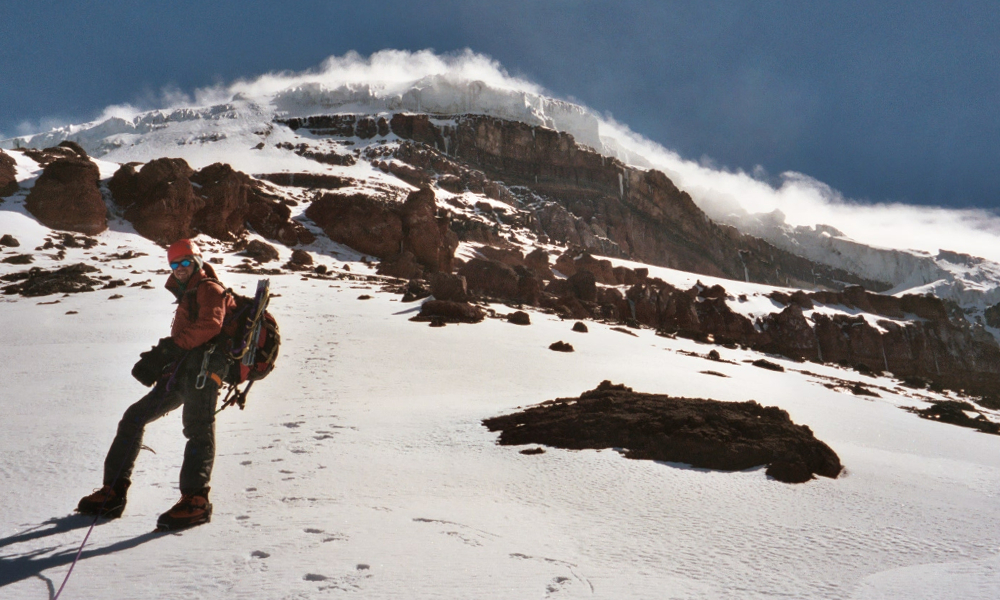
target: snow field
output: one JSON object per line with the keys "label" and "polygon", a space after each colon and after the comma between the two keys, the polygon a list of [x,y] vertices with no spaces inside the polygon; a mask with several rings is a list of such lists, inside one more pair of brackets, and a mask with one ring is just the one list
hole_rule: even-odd
{"label": "snow field", "polygon": [[[769,372],[741,362],[760,355],[718,347],[725,364],[683,354],[715,347],[638,330],[636,338],[593,322],[587,335],[570,331],[572,322],[532,311],[528,328],[496,320],[437,328],[407,321],[418,309],[364,281],[303,279],[291,274],[270,277],[283,341],[277,371],[253,388],[246,412],[230,408],[218,416],[213,523],[174,535],[151,535],[156,516],[173,504],[183,448],[179,411],[148,427],[138,464],[125,516],[97,526],[62,598],[185,598],[189,597],[306,598],[357,595],[368,598],[870,598],[907,596],[917,598],[989,598],[998,587],[996,543],[1000,470],[996,437],[920,419],[897,406],[919,404],[913,397],[880,391],[882,398],[862,398],[821,387],[821,379],[792,369],[896,389],[895,383],[826,366],[780,360],[787,372]],[[162,250],[132,234],[111,231],[90,254],[133,248],[150,256],[98,264],[105,273],[152,281],[153,290],[127,287],[57,298],[0,297],[2,325],[0,419],[0,589],[4,598],[45,598],[60,584],[90,522],[67,517],[80,497],[100,484],[101,463],[120,415],[146,389],[127,376],[134,359],[167,331],[173,308],[161,274]],[[543,455],[522,456],[516,447],[500,447],[479,420],[544,400],[580,394],[604,379],[649,392],[779,405],[837,451],[848,471],[838,480],[821,479],[795,486],[769,481],[761,469],[729,474],[624,458],[612,450],[575,452],[549,448]],[[227,284],[251,288],[257,277],[222,272]],[[24,223],[16,212],[2,211],[4,231]],[[558,339],[574,344],[575,353],[551,352],[547,346]],[[85,256],[83,250],[70,250],[67,265]],[[708,369],[730,378],[701,374]]]}

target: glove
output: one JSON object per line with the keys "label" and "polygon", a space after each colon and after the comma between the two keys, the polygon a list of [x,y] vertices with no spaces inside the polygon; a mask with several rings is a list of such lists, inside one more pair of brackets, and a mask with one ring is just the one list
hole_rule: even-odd
{"label": "glove", "polygon": [[147,351],[140,354],[140,358],[133,367],[131,373],[136,380],[148,387],[154,385],[159,379],[165,368],[183,356],[184,350],[179,348],[170,337],[159,340],[158,344]]}
{"label": "glove", "polygon": [[171,337],[160,338],[156,348],[172,361],[182,357],[186,351],[178,346]]}

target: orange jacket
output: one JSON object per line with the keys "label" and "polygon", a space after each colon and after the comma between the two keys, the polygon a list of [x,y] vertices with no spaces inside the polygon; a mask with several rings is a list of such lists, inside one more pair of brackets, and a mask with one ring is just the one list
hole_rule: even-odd
{"label": "orange jacket", "polygon": [[171,339],[182,349],[189,350],[206,343],[221,332],[227,310],[235,307],[235,301],[230,297],[225,295],[224,287],[210,280],[199,285],[201,279],[217,277],[211,265],[205,264],[202,269],[192,275],[187,284],[182,286],[172,273],[164,286],[173,293],[177,299],[177,307],[171,328]]}

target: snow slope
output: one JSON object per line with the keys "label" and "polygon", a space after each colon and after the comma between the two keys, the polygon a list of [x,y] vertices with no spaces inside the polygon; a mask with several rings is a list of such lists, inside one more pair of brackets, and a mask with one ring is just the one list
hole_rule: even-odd
{"label": "snow slope", "polygon": [[[718,347],[727,364],[697,357],[716,347],[639,330],[636,338],[592,322],[589,334],[570,332],[571,323],[537,312],[527,328],[491,318],[480,324],[433,328],[407,320],[419,308],[379,289],[367,266],[336,245],[310,248],[321,264],[359,279],[314,279],[291,274],[272,276],[272,310],[281,324],[283,343],[277,370],[253,389],[246,411],[224,410],[217,422],[218,455],[212,484],[213,522],[170,536],[150,533],[157,515],[173,504],[183,445],[178,412],[148,426],[125,516],[96,526],[61,598],[512,598],[994,598],[999,587],[1000,438],[921,419],[899,407],[923,405],[923,397],[894,383],[826,366],[783,361],[786,373],[763,370],[742,362],[760,355]],[[103,457],[122,411],[145,391],[127,373],[138,354],[167,331],[173,308],[164,289],[163,250],[116,222],[93,250],[69,249],[61,265],[84,260],[131,284],[149,279],[154,289],[130,286],[63,297],[0,296],[0,504],[0,598],[50,598],[63,581],[91,520],[70,515],[78,499],[100,484]],[[480,419],[595,387],[604,378],[642,391],[778,405],[836,450],[847,470],[843,476],[790,486],[767,479],[762,469],[727,474],[626,458],[611,450],[577,452],[552,449],[531,457],[497,444]],[[51,233],[31,219],[15,199],[0,205],[0,231],[14,234],[29,251]],[[828,376],[878,386],[881,398],[863,398],[822,386]],[[256,278],[227,271],[240,259],[226,254],[220,272],[228,284],[251,289]],[[130,250],[148,255],[124,261],[100,262],[107,254]],[[576,346],[571,355],[546,349],[559,339]],[[679,282],[692,276],[663,270],[655,273]],[[36,251],[39,267],[58,264]],[[23,268],[0,263],[0,275]]]}

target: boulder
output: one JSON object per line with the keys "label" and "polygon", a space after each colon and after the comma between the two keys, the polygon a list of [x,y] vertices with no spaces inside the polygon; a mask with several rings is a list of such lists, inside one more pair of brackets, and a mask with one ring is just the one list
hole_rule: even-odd
{"label": "boulder", "polygon": [[459,269],[458,274],[464,277],[471,292],[497,298],[516,298],[519,290],[519,277],[513,268],[500,262],[478,258],[474,258]]}
{"label": "boulder", "polygon": [[450,230],[448,217],[438,216],[434,192],[430,187],[424,187],[409,194],[399,211],[403,230],[403,248],[413,253],[417,261],[429,272],[451,272],[454,253],[458,246],[458,239],[456,234]]}
{"label": "boulder", "polygon": [[462,302],[458,302],[438,300],[429,300],[422,304],[420,313],[410,320],[419,321],[466,323],[479,323],[486,317],[484,311],[477,306]]}
{"label": "boulder", "polygon": [[0,197],[8,196],[16,192],[19,187],[16,178],[16,162],[13,157],[0,150]]}
{"label": "boulder", "polygon": [[271,245],[257,240],[251,240],[239,254],[251,258],[259,263],[269,262],[279,259],[279,252]]}
{"label": "boulder", "polygon": [[597,299],[597,289],[595,276],[591,271],[585,270],[579,270],[567,279],[571,287],[573,295],[580,300],[586,302],[595,302]]}
{"label": "boulder", "polygon": [[107,209],[99,188],[99,170],[93,161],[73,155],[69,158],[62,158],[52,161],[45,167],[28,196],[25,208],[43,224],[50,228],[94,235],[107,229]]}
{"label": "boulder", "polygon": [[65,140],[56,145],[59,148],[65,148],[71,150],[77,157],[86,159],[89,158],[88,154],[80,144],[71,140]]}
{"label": "boulder", "polygon": [[246,221],[257,233],[266,238],[278,241],[287,246],[293,246],[297,244],[312,244],[315,240],[315,236],[300,223],[291,219],[291,211],[288,206],[264,190],[261,182],[253,180],[247,192],[247,208]]}
{"label": "boulder", "polygon": [[205,200],[196,194],[190,180],[194,172],[182,158],[162,158],[148,162],[137,172],[134,163],[124,164],[114,175],[108,184],[117,205],[124,209],[124,216],[142,236],[162,244],[169,244],[179,239],[193,237],[196,233],[192,224],[195,214],[205,207]]}
{"label": "boulder", "polygon": [[345,195],[328,193],[313,202],[306,211],[306,216],[318,225],[332,241],[343,244],[363,253],[382,259],[393,258],[399,254],[404,237],[403,222],[390,202],[360,193]]}
{"label": "boulder", "polygon": [[309,267],[313,265],[313,257],[307,252],[300,249],[296,249],[292,251],[290,259],[290,264],[305,267]]}
{"label": "boulder", "polygon": [[197,193],[204,202],[204,207],[193,216],[192,224],[195,229],[216,239],[233,242],[246,232],[245,226],[248,210],[248,190],[250,190],[250,177],[233,169],[227,164],[215,163],[191,175],[190,180],[198,186]]}
{"label": "boulder", "polygon": [[544,280],[551,280],[554,276],[550,265],[548,252],[540,248],[536,248],[526,256],[524,260],[524,264],[538,274]]}
{"label": "boulder", "polygon": [[843,470],[839,458],[833,450],[815,437],[809,427],[793,423],[787,412],[779,408],[762,406],[756,402],[724,402],[708,399],[682,398],[634,392],[631,388],[606,382],[576,398],[561,398],[530,407],[519,412],[484,420],[483,424],[491,431],[500,431],[499,444],[504,445],[540,444],[569,449],[586,449],[620,448],[627,458],[689,464],[697,468],[739,472],[757,466],[768,465],[767,475],[785,483],[803,483],[817,475],[836,479]]}
{"label": "boulder", "polygon": [[429,280],[432,295],[438,300],[465,302],[468,298],[468,290],[466,278],[458,274],[437,272],[430,275]]}
{"label": "boulder", "polygon": [[416,279],[424,277],[424,268],[416,259],[413,253],[407,250],[402,252],[391,258],[385,259],[380,262],[377,268],[377,272],[382,275],[404,279]]}
{"label": "boulder", "polygon": [[608,285],[618,285],[618,278],[610,261],[606,259],[597,259],[588,252],[584,252],[579,256],[574,259],[575,265],[575,270],[578,272],[582,270],[590,272],[594,276],[597,283]]}
{"label": "boulder", "polygon": [[523,311],[515,311],[507,316],[506,320],[510,323],[518,325],[526,326],[531,324],[530,319],[530,315]]}
{"label": "boulder", "polygon": [[537,304],[543,289],[544,283],[542,279],[533,269],[523,266],[517,266],[513,268],[518,277],[518,287],[517,296],[518,300],[531,304]]}
{"label": "boulder", "polygon": [[777,353],[794,359],[819,360],[820,354],[819,349],[820,345],[816,333],[805,318],[801,309],[798,305],[791,304],[778,313],[773,313],[763,318],[761,322],[761,336],[756,345],[761,351]]}

